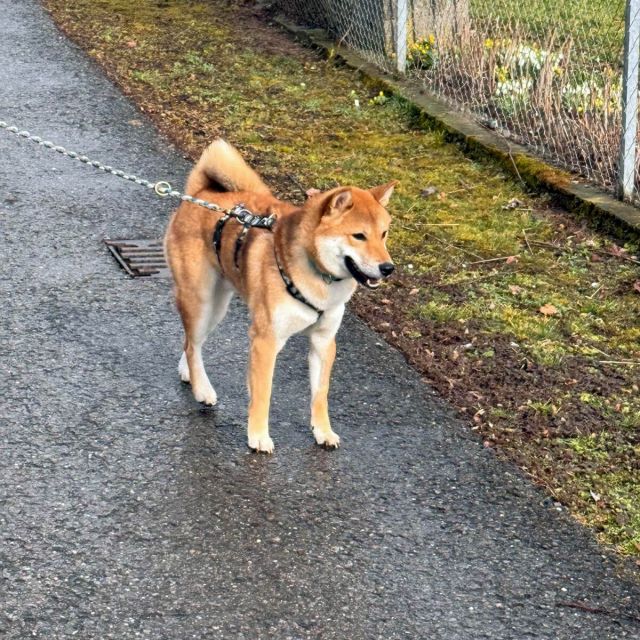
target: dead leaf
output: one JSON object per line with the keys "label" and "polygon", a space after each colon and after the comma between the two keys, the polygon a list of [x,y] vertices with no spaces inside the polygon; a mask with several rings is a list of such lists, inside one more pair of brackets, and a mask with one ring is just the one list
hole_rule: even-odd
{"label": "dead leaf", "polygon": [[640,280],[639,280],[634,283],[633,288],[636,292],[640,293]]}
{"label": "dead leaf", "polygon": [[517,198],[512,198],[507,204],[502,207],[502,209],[507,210],[515,209],[519,208],[524,207],[525,203]]}
{"label": "dead leaf", "polygon": [[420,292],[418,288],[414,288],[410,290],[409,295],[415,295]]}
{"label": "dead leaf", "polygon": [[437,193],[438,189],[437,188],[432,186],[428,186],[421,191],[420,195],[424,198],[429,197]]}
{"label": "dead leaf", "polygon": [[524,291],[523,288],[517,285],[510,285],[509,288],[510,292],[514,295],[518,295],[522,293]]}
{"label": "dead leaf", "polygon": [[623,256],[627,253],[626,249],[615,244],[612,244],[609,248],[609,253],[617,257],[619,257]]}
{"label": "dead leaf", "polygon": [[602,262],[602,258],[597,254],[596,253],[592,253],[590,257],[590,261],[593,262]]}
{"label": "dead leaf", "polygon": [[506,260],[506,264],[513,264],[518,262],[518,257],[516,256],[509,256]]}
{"label": "dead leaf", "polygon": [[446,193],[444,192],[440,192],[437,197],[438,200],[443,201],[446,199]]}
{"label": "dead leaf", "polygon": [[306,190],[305,194],[307,198],[310,198],[322,192],[318,189],[314,188],[309,188],[311,189]]}
{"label": "dead leaf", "polygon": [[126,42],[126,46],[129,48],[136,48],[137,46],[137,42],[133,40],[130,40]]}
{"label": "dead leaf", "polygon": [[383,298],[381,301],[382,304],[387,305],[391,304],[391,300],[386,298]]}
{"label": "dead leaf", "polygon": [[558,310],[554,305],[547,303],[539,308],[539,312],[544,315],[546,316],[550,316],[558,314]]}

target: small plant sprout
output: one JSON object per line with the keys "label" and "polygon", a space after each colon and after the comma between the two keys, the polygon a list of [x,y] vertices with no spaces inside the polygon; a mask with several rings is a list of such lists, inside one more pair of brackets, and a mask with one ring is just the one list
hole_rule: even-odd
{"label": "small plant sprout", "polygon": [[369,101],[369,104],[374,105],[383,105],[388,101],[388,97],[385,95],[383,91],[380,91],[378,95],[373,98]]}

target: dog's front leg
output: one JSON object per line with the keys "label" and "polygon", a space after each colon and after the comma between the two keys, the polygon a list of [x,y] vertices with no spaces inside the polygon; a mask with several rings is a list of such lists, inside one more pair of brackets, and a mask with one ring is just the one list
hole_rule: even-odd
{"label": "dog's front leg", "polygon": [[336,344],[334,334],[329,337],[322,333],[310,335],[309,369],[312,399],[311,404],[311,425],[316,442],[327,447],[338,448],[341,439],[331,428],[328,410],[328,395],[330,378],[336,352]]}
{"label": "dog's front leg", "polygon": [[269,411],[272,386],[272,381],[276,358],[279,350],[276,338],[270,334],[258,332],[253,326],[250,333],[251,342],[248,378],[249,393],[250,397],[248,423],[248,443],[249,447],[259,452],[272,453],[274,448],[273,442],[269,435]]}

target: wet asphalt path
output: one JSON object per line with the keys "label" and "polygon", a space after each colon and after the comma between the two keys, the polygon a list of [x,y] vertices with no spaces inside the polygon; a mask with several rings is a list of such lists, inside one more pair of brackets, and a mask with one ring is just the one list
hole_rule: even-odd
{"label": "wet asphalt path", "polygon": [[[0,339],[0,638],[158,639],[217,638],[429,639],[434,640],[612,639],[640,638],[640,625],[622,614],[639,615],[640,587],[619,576],[616,566],[579,526],[554,508],[515,471],[484,450],[394,351],[350,316],[342,327],[332,392],[334,425],[345,445],[334,453],[316,448],[306,427],[308,399],[304,340],[294,340],[281,356],[277,370],[272,425],[277,453],[272,457],[253,455],[245,447],[246,313],[238,304],[208,347],[205,360],[222,401],[215,411],[201,411],[175,373],[182,340],[167,281],[138,281],[125,278],[102,244],[103,237],[160,237],[171,205],[133,186],[0,132],[0,253],[2,257]],[[170,177],[180,185],[189,166],[80,51],[60,36],[36,1],[0,0],[0,118],[148,178]],[[607,616],[556,605],[574,600],[618,612]]]}

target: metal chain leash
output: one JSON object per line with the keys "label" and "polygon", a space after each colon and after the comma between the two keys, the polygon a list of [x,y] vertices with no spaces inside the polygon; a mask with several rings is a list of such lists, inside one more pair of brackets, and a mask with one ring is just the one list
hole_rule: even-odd
{"label": "metal chain leash", "polygon": [[73,151],[69,151],[64,147],[32,134],[25,130],[20,130],[15,126],[11,126],[6,122],[0,120],[0,128],[67,157],[115,176],[153,190],[160,198],[168,196],[198,205],[210,210],[223,213],[235,218],[246,227],[255,227],[271,229],[276,220],[276,215],[262,216],[253,214],[240,203],[231,209],[224,208],[214,203],[190,196],[174,189],[169,182],[165,181],[152,182],[127,173]]}

